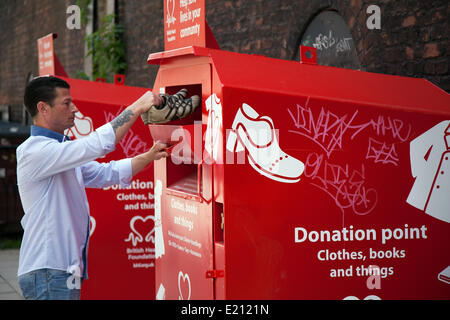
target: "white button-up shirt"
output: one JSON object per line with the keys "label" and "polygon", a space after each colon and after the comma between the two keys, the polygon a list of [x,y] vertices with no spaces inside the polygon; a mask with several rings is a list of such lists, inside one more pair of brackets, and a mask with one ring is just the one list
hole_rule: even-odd
{"label": "white button-up shirt", "polygon": [[19,276],[31,271],[44,268],[48,268],[69,271],[78,270],[83,277],[87,278],[87,267],[86,260],[89,235],[89,205],[84,187],[100,188],[116,184],[127,186],[131,183],[132,175],[131,159],[125,159],[108,163],[99,163],[92,160],[103,156],[115,149],[115,134],[111,125],[107,123],[85,138],[67,142],[67,137],[59,133],[37,126],[31,126],[31,136],[17,148],[17,180],[24,213],[21,223],[24,231],[20,252],[18,274]]}

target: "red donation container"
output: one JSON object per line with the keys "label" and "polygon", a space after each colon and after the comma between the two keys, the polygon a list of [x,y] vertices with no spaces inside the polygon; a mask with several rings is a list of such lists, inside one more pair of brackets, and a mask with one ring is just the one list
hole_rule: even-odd
{"label": "red donation container", "polygon": [[[125,188],[115,185],[101,189],[86,189],[90,207],[90,234],[88,254],[88,279],[83,282],[81,289],[81,299],[154,299],[154,235],[153,164],[149,166],[134,177],[130,187]],[[123,76],[116,74],[114,84],[69,78],[63,68],[53,50],[53,40],[57,34],[51,34],[38,40],[40,75],[53,74],[70,83],[73,101],[79,110],[75,118],[75,126],[64,132],[73,139],[81,139],[99,127],[113,119],[149,89],[124,85],[125,80]],[[148,138],[148,130],[139,118],[122,140],[116,146],[115,150],[97,162],[106,162],[132,157],[149,150],[154,142]]]}
{"label": "red donation container", "polygon": [[189,46],[149,55],[149,63],[160,65],[153,91],[173,94],[183,87],[202,97],[202,108],[187,118],[164,124],[148,126],[153,138],[172,143],[183,139],[171,149],[171,157],[155,162],[155,288],[158,299],[450,299],[450,99],[448,94],[425,80],[316,65],[314,48],[302,48],[302,63],[223,51],[216,48]]}

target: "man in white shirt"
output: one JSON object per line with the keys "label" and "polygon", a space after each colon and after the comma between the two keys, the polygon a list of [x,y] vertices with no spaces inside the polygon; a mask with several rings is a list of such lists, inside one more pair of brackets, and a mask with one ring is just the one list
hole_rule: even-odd
{"label": "man in white shirt", "polygon": [[26,299],[80,299],[80,288],[71,286],[73,277],[87,278],[87,251],[89,235],[89,207],[84,187],[100,188],[116,184],[126,186],[130,184],[132,177],[153,161],[168,156],[165,143],[156,142],[150,150],[135,157],[107,163],[100,163],[93,161],[114,150],[116,145],[124,136],[138,117],[152,107],[162,105],[163,99],[157,94],[153,94],[149,91],[128,107],[116,118],[100,127],[85,138],[71,141],[64,134],[64,130],[73,126],[77,107],[73,104],[69,84],[63,80],[55,77],[40,77],[31,81],[25,90],[24,103],[33,120],[30,137],[17,148],[17,177],[20,196],[25,214],[21,222],[24,229],[24,233],[20,252],[18,273],[20,286]]}

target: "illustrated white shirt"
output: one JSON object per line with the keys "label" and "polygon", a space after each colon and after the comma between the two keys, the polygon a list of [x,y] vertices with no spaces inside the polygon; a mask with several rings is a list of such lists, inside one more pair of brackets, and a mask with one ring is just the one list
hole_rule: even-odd
{"label": "illustrated white shirt", "polygon": [[125,159],[108,163],[99,163],[92,160],[103,156],[115,149],[115,134],[111,125],[107,123],[93,132],[87,137],[73,141],[66,141],[67,137],[61,134],[36,126],[31,127],[31,136],[17,148],[17,181],[23,208],[25,214],[21,221],[24,232],[20,251],[18,276],[39,269],[48,268],[66,271],[78,269],[79,273],[87,279],[87,250],[89,235],[89,205],[84,187],[100,188],[116,184],[126,186],[130,185],[132,176],[131,159]]}
{"label": "illustrated white shirt", "polygon": [[450,222],[450,120],[441,122],[415,139],[410,144],[410,157],[412,174],[416,179],[407,199],[407,203],[440,220]]}

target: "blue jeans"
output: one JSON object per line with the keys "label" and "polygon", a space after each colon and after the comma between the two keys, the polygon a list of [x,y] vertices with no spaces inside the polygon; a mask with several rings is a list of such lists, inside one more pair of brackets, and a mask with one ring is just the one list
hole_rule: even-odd
{"label": "blue jeans", "polygon": [[61,270],[49,269],[38,269],[19,276],[18,282],[23,294],[24,298],[28,300],[80,300],[81,286],[82,279],[78,278],[71,274]]}

